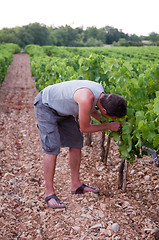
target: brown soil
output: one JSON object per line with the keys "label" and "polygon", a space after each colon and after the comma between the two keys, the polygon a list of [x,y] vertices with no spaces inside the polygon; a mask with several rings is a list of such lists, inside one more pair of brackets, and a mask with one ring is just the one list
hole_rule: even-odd
{"label": "brown soil", "polygon": [[42,161],[43,157],[33,109],[33,100],[37,93],[33,78],[31,77],[29,56],[25,54],[14,55],[14,60],[5,79],[0,89],[0,167],[0,234],[0,239],[5,240],[13,239],[42,240],[54,239],[59,240],[83,240],[98,239],[102,240],[109,239],[133,240],[154,239],[154,232],[159,226],[159,169],[155,167],[151,158],[147,157],[136,160],[134,164],[129,167],[129,172],[126,194],[119,190],[117,185],[120,160],[117,144],[112,142],[110,148],[108,159],[108,166],[103,168],[103,164],[100,160],[100,152],[99,141],[102,133],[93,134],[92,147],[85,146],[82,151],[81,178],[84,183],[97,186],[101,191],[100,197],[90,193],[83,195],[70,195],[70,171],[68,163],[68,149],[62,149],[58,159],[55,177],[56,193],[67,205],[67,210],[57,210],[49,209],[44,202],[44,195],[45,189],[43,176]]}

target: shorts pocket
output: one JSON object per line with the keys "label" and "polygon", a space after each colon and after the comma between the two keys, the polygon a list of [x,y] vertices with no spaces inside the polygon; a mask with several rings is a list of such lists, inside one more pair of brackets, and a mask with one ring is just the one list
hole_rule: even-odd
{"label": "shorts pocket", "polygon": [[58,147],[59,147],[59,141],[58,132],[56,131],[56,127],[51,125],[47,125],[47,127],[39,127],[41,141],[42,143],[42,147],[45,151],[52,152]]}
{"label": "shorts pocket", "polygon": [[35,107],[35,105],[39,102],[39,99],[35,98],[33,103]]}
{"label": "shorts pocket", "polygon": [[33,103],[34,105],[34,106],[40,101],[42,97],[41,94],[43,92],[40,92],[35,98]]}

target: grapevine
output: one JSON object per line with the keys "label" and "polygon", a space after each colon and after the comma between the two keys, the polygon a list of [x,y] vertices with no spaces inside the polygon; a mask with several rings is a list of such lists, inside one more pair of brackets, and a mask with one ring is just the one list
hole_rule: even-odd
{"label": "grapevine", "polygon": [[8,68],[11,63],[13,59],[13,54],[21,51],[20,50],[20,49],[18,45],[17,44],[13,44],[9,43],[11,44],[0,44],[0,84],[3,81],[8,70]]}
{"label": "grapevine", "polygon": [[123,118],[117,120],[123,122],[120,135],[106,130],[106,134],[111,138],[118,142],[119,146],[119,151],[123,161],[128,160],[131,164],[136,158],[141,158],[146,152],[141,150],[143,146],[153,149],[157,152],[159,151],[159,69],[159,64],[158,62],[159,52],[158,48],[113,48],[105,50],[104,48],[93,48],[87,49],[77,48],[75,53],[75,48],[69,48],[69,54],[67,48],[63,48],[61,52],[57,47],[52,49],[53,54],[51,53],[51,49],[49,47],[49,56],[47,56],[47,48],[38,47],[39,53],[34,55],[33,47],[32,45],[32,50],[27,52],[31,55],[31,61],[32,73],[35,79],[37,88],[40,90],[49,85],[63,81],[67,81],[75,79],[86,79],[97,82],[102,84],[106,93],[115,93],[121,95],[126,99],[128,108],[127,115]]}

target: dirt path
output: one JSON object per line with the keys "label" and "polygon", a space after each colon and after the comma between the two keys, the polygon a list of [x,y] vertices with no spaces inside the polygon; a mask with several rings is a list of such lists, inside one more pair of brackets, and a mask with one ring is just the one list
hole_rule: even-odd
{"label": "dirt path", "polygon": [[133,240],[154,239],[154,231],[159,225],[159,170],[152,164],[152,160],[148,157],[137,161],[129,169],[129,177],[127,193],[123,193],[117,189],[117,177],[120,160],[116,143],[112,144],[108,160],[108,167],[105,169],[100,161],[100,157],[99,143],[100,133],[93,135],[93,147],[84,147],[82,151],[83,153],[81,171],[81,177],[84,183],[94,185],[101,189],[101,196],[99,197],[90,193],[83,196],[75,196],[70,194],[70,170],[68,164],[68,149],[61,150],[61,154],[58,158],[55,179],[56,187],[58,196],[67,204],[67,210],[54,210],[47,208],[44,202],[44,192],[45,190],[43,176],[42,163],[43,155],[41,151],[40,143],[33,110],[33,100],[37,93],[30,71],[29,55],[21,54],[16,54],[5,80],[0,88],[0,193],[0,239],[5,240],[15,239],[42,240],[54,239],[59,240],[88,240],[92,239],[109,240]]}

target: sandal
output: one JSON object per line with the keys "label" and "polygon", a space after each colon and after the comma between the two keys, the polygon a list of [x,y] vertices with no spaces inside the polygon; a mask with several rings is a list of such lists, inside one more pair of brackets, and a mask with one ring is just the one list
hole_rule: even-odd
{"label": "sandal", "polygon": [[[92,192],[96,194],[99,194],[99,189],[95,187],[90,186],[83,184],[81,186],[74,191],[71,191],[72,194],[84,194],[85,192]],[[86,191],[85,188],[86,187],[88,187],[92,189],[93,190],[98,190],[94,192],[95,191]]]}
{"label": "sandal", "polygon": [[[63,202],[55,195],[57,194],[53,194],[45,198],[45,202],[48,206],[49,207],[55,209],[67,208],[66,207],[64,203],[63,205]],[[53,206],[48,203],[48,201],[51,199],[55,199],[56,202],[62,204],[60,205],[55,205]]]}

